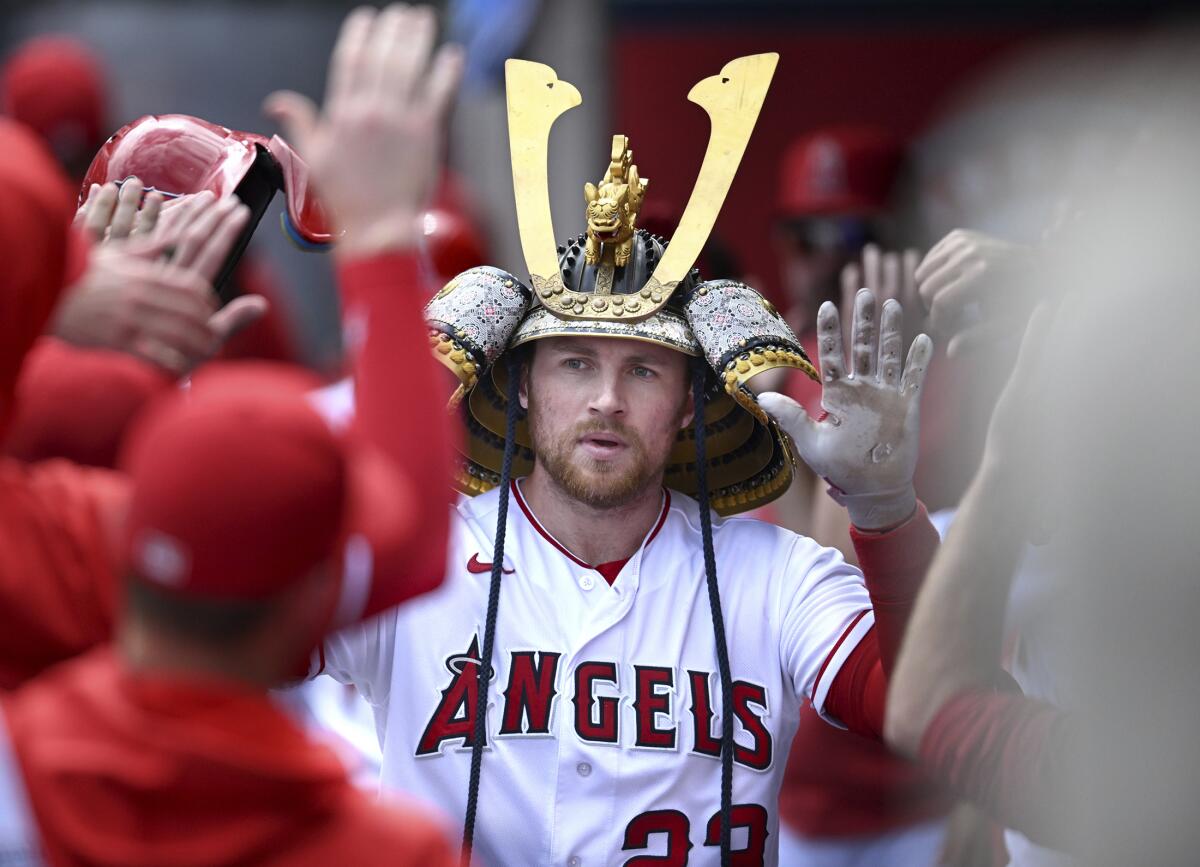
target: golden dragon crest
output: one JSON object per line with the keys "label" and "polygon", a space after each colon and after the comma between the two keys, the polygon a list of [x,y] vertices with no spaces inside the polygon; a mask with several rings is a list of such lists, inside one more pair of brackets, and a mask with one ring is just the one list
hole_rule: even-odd
{"label": "golden dragon crest", "polygon": [[585,259],[588,264],[595,265],[600,263],[603,249],[612,249],[614,266],[623,267],[629,262],[637,216],[644,198],[648,180],[640,178],[637,166],[632,162],[633,154],[626,135],[614,135],[609,166],[599,186],[589,183],[585,184],[587,232]]}

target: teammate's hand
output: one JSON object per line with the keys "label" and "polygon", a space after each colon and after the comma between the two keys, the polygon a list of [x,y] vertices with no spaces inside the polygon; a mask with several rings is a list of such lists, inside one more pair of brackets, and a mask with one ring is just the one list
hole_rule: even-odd
{"label": "teammate's hand", "polygon": [[799,404],[778,393],[765,393],[757,399],[792,438],[802,459],[831,485],[831,494],[848,509],[852,524],[862,529],[881,529],[897,525],[911,516],[916,502],[913,481],[918,451],[919,395],[932,352],[932,342],[924,333],[916,337],[902,366],[903,316],[901,305],[892,298],[883,304],[880,328],[876,324],[876,300],[871,290],[861,289],[855,298],[850,373],[846,367],[838,309],[829,301],[819,309],[817,322],[825,417],[815,422]]}
{"label": "teammate's hand", "polygon": [[439,176],[445,123],[462,73],[462,51],[458,46],[444,45],[434,53],[435,17],[431,8],[393,4],[378,12],[366,6],[354,10],[345,20],[330,62],[325,103],[321,110],[308,98],[288,90],[272,94],[264,103],[265,112],[283,126],[286,137],[309,164],[320,197],[345,235],[336,248],[339,256],[361,255],[414,246],[420,237],[420,216]]}
{"label": "teammate's hand", "polygon": [[132,176],[119,187],[114,183],[91,186],[87,200],[78,208],[74,221],[75,226],[86,233],[97,243],[151,233],[155,227],[163,205],[163,196],[156,191],[144,196],[143,202],[144,185],[140,179]]}
{"label": "teammate's hand", "polygon": [[[879,304],[885,304],[890,298],[900,302],[904,315],[904,335],[907,340],[925,329],[924,310],[918,290],[916,270],[921,260],[920,252],[912,247],[902,251],[882,250],[877,244],[866,244],[863,248],[860,260],[848,262],[841,271],[841,295],[840,310],[853,311],[854,299],[861,288],[868,288],[874,293]],[[843,338],[849,340],[849,334],[845,331],[850,321],[843,321]]]}
{"label": "teammate's hand", "polygon": [[243,296],[220,310],[211,283],[249,217],[249,209],[232,197],[217,201],[209,192],[191,197],[170,209],[150,234],[111,241],[93,249],[82,278],[68,290],[55,313],[52,334],[77,346],[124,351],[177,375],[183,375],[213,355],[226,340],[264,314],[268,306],[262,296]]}
{"label": "teammate's hand", "polygon": [[1028,293],[1037,259],[1035,248],[1007,242],[975,231],[955,229],[934,246],[915,270],[918,292],[928,311],[929,328],[940,338],[948,338],[947,354],[952,357],[967,349],[1019,334],[1035,301]]}

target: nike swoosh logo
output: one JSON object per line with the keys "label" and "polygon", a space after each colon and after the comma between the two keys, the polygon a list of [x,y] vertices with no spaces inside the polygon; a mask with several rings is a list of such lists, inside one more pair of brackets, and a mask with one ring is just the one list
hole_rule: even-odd
{"label": "nike swoosh logo", "polygon": [[[490,573],[493,567],[493,563],[485,563],[480,561],[476,553],[470,559],[467,564],[468,571],[474,574]],[[511,569],[503,569],[503,574],[513,574],[515,570]]]}

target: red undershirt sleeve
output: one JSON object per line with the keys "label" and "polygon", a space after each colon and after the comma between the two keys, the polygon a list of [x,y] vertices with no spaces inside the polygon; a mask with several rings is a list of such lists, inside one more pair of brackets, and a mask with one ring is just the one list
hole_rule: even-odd
{"label": "red undershirt sleeve", "polygon": [[887,682],[880,659],[877,628],[872,628],[861,640],[844,662],[833,682],[825,701],[826,712],[853,732],[876,739],[882,739],[886,700]]}
{"label": "red undershirt sleeve", "polygon": [[[1072,742],[1068,717],[1056,708],[1015,693],[983,688],[958,693],[939,710],[922,736],[920,759],[932,778],[984,809],[1001,824],[1019,831],[1041,845],[1061,845],[1061,806],[1070,802],[1070,793],[1064,789]],[[937,537],[923,512],[890,533],[868,534],[851,529],[876,614],[876,625],[859,643],[839,670],[826,698],[826,711],[857,733],[878,738],[882,736],[888,672],[896,660],[905,626],[925,572],[937,547]]]}
{"label": "red undershirt sleeve", "polygon": [[916,597],[940,541],[923,504],[918,503],[917,512],[900,526],[881,533],[863,531],[851,526],[851,533],[875,614],[875,625],[860,641],[839,669],[825,699],[825,711],[853,731],[875,739],[882,737],[887,688],[887,674],[895,663]]}
{"label": "red undershirt sleeve", "polygon": [[928,725],[920,743],[920,760],[931,775],[948,788],[977,805],[1004,826],[1015,829],[1039,845],[1059,846],[1063,845],[1063,809],[1079,794],[1070,792],[1072,745],[1081,739],[1072,737],[1070,718],[1059,709],[1026,696],[980,688],[959,693],[945,703]]}
{"label": "red undershirt sleeve", "polygon": [[900,526],[886,532],[878,533],[863,531],[851,526],[850,533],[875,613],[875,633],[878,637],[879,654],[885,673],[890,673],[898,656],[906,627],[922,583],[939,545],[940,540],[923,504],[918,503],[916,513]]}
{"label": "red undershirt sleeve", "polygon": [[347,343],[354,361],[355,401],[355,436],[376,449],[392,470],[396,497],[410,500],[403,506],[414,515],[408,535],[376,553],[375,576],[366,614],[374,614],[410,596],[436,587],[442,581],[449,526],[449,511],[454,495],[450,480],[453,433],[422,314],[427,291],[416,256],[408,253],[389,253],[339,264],[338,275],[348,332]]}

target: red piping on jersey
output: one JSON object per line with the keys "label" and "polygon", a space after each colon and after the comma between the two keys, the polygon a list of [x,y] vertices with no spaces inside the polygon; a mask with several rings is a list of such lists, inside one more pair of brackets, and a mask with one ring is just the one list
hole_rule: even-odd
{"label": "red piping on jersey", "polygon": [[[596,568],[581,560],[552,537],[540,523],[527,504],[524,499],[516,479],[511,481],[511,491],[522,511],[531,524],[546,541],[576,564],[588,569]],[[658,534],[665,523],[670,507],[671,500],[670,491],[664,488],[664,501],[662,511],[656,524],[643,544],[643,548],[649,545]]]}
{"label": "red piping on jersey", "polygon": [[830,663],[836,655],[839,649],[863,617],[867,614],[869,609],[860,612],[848,626],[836,643],[822,664],[815,679],[812,693],[810,700],[816,695],[819,690],[819,685],[826,670]]}
{"label": "red piping on jersey", "polygon": [[664,525],[669,512],[671,500],[670,491],[664,488],[664,505],[659,519],[646,541],[644,545],[648,546],[658,534]]}

